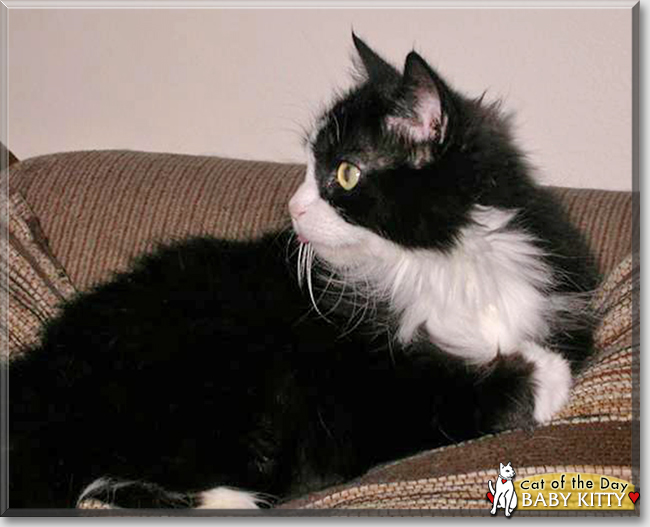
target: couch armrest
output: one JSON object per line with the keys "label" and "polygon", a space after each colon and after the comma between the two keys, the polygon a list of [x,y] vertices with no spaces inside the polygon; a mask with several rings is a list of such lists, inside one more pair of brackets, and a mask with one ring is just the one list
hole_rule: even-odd
{"label": "couch armrest", "polygon": [[10,192],[7,201],[7,224],[2,226],[7,236],[3,236],[1,255],[3,267],[7,270],[6,281],[2,281],[8,301],[8,308],[4,322],[7,326],[5,333],[7,341],[3,349],[9,359],[37,341],[43,323],[55,314],[61,302],[76,292],[65,272],[49,249],[38,220],[20,194],[15,190]]}

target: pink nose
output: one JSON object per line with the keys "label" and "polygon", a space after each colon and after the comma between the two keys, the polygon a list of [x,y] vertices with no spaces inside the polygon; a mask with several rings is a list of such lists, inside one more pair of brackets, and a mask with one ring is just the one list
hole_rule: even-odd
{"label": "pink nose", "polygon": [[294,203],[290,203],[289,206],[289,210],[290,214],[295,220],[306,213],[306,208],[303,207]]}

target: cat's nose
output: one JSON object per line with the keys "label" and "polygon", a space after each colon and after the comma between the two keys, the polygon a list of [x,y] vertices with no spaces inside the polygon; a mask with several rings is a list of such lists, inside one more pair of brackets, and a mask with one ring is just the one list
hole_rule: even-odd
{"label": "cat's nose", "polygon": [[297,219],[306,213],[306,207],[301,203],[296,200],[291,199],[289,203],[289,210],[290,214],[293,219]]}
{"label": "cat's nose", "polygon": [[296,219],[305,214],[307,209],[296,207],[291,208],[290,206],[290,213],[293,218]]}
{"label": "cat's nose", "polygon": [[308,181],[304,181],[296,191],[289,201],[288,208],[293,219],[296,220],[305,214],[312,204],[314,204],[317,198],[317,192]]}

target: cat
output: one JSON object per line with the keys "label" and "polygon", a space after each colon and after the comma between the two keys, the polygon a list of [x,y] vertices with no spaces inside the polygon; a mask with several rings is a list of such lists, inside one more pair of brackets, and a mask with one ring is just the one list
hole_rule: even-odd
{"label": "cat", "polygon": [[573,376],[591,355],[593,326],[587,305],[598,278],[585,244],[548,191],[536,185],[497,105],[456,92],[416,51],[408,53],[401,73],[353,34],[360,79],[323,113],[306,139],[308,160],[305,178],[289,202],[291,227],[248,242],[199,237],[171,243],[137,259],[130,269],[68,302],[59,316],[47,324],[40,343],[10,365],[10,508],[67,508],[95,498],[116,507],[225,508],[271,507],[307,493],[350,480],[379,464],[433,448],[509,428],[547,423],[567,401]]}
{"label": "cat", "polygon": [[496,514],[498,508],[503,508],[505,516],[509,517],[517,506],[517,495],[514,486],[513,480],[516,474],[510,462],[506,465],[500,464],[498,476],[496,483],[496,491],[494,488],[491,480],[487,481],[492,497],[492,507],[490,511],[492,515]]}

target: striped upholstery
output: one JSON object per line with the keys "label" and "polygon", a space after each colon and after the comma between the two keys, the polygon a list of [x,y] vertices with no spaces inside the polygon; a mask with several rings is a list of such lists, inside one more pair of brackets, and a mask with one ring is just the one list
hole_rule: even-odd
{"label": "striped upholstery", "polygon": [[632,194],[627,192],[606,191],[594,189],[579,189],[554,187],[554,191],[565,207],[572,222],[583,232],[592,251],[598,258],[600,270],[604,274],[610,272],[632,249],[633,217]]}
{"label": "striped upholstery", "polygon": [[21,351],[24,347],[36,341],[40,327],[46,321],[55,314],[59,303],[72,295],[75,291],[64,270],[52,255],[38,221],[20,194],[14,190],[6,199],[8,223],[2,225],[3,236],[0,236],[0,265],[10,271],[0,281],[0,288],[3,293],[8,293],[8,310],[2,320],[3,328],[2,334],[8,340],[2,343],[2,352],[10,356]]}
{"label": "striped upholstery", "polygon": [[[1,285],[9,291],[8,350],[17,354],[23,344],[35,341],[40,323],[55,312],[59,301],[110,276],[113,271],[124,269],[133,255],[153,247],[156,242],[193,234],[210,234],[230,238],[252,237],[287,224],[286,202],[302,177],[304,166],[242,161],[206,157],[124,151],[95,151],[49,155],[23,161],[5,170],[0,177],[9,179],[8,221],[3,253],[8,256],[9,280]],[[633,339],[633,285],[639,276],[631,257],[633,219],[631,193],[555,188],[571,219],[586,235],[604,274],[609,274],[596,296],[595,305],[605,316],[597,331],[598,353],[593,365],[577,379],[569,404],[551,425],[532,431],[515,430],[435,450],[377,468],[352,483],[293,500],[282,507],[314,510],[325,508],[379,508],[467,510],[485,508],[485,481],[500,461],[512,461],[519,475],[571,471],[612,474],[634,482],[639,460],[633,454],[637,445],[638,396],[633,396],[632,379],[638,363],[638,339]]]}

